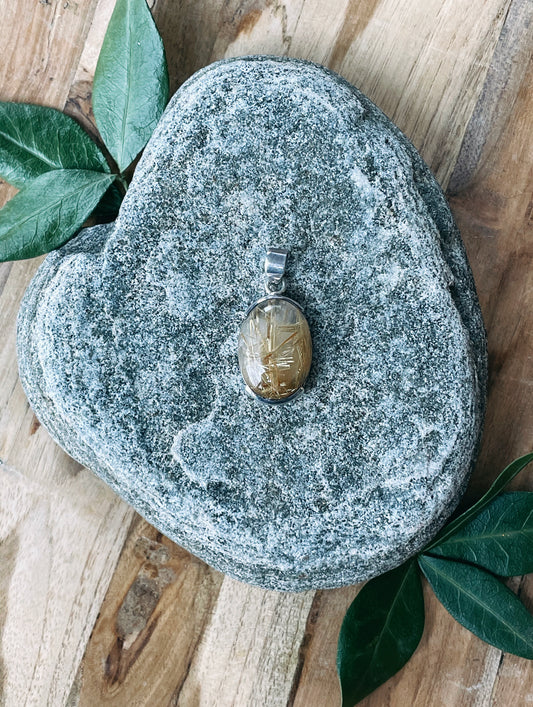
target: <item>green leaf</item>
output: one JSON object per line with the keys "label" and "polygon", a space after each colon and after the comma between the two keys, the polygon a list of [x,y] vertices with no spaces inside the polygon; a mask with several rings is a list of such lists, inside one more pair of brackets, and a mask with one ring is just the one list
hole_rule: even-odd
{"label": "green leaf", "polygon": [[110,21],[99,57],[94,79],[93,108],[97,126],[108,149],[123,173],[147,143],[168,101],[168,73],[163,44],[145,0],[118,0]]}
{"label": "green leaf", "polygon": [[94,209],[116,176],[114,175],[82,170],[58,170],[41,175],[9,201],[0,212],[0,262],[34,257],[60,247],[74,235]]}
{"label": "green leaf", "polygon": [[515,460],[504,469],[481,499],[452,522],[445,526],[435,538],[424,548],[423,552],[427,552],[443,542],[468,523],[496,497],[511,480],[533,460],[533,453],[529,453]]}
{"label": "green leaf", "polygon": [[521,575],[533,572],[533,492],[514,492],[501,495],[494,500],[472,520],[446,540],[432,549],[431,554],[465,561],[481,566],[498,575],[507,576]]}
{"label": "green leaf", "polygon": [[0,102],[0,177],[20,189],[41,174],[58,169],[80,169],[109,172],[109,167],[104,156],[94,142],[74,120],[65,114],[51,108],[27,104]]}
{"label": "green leaf", "polygon": [[345,616],[339,636],[337,656],[337,666],[342,692],[343,707],[351,707],[387,680],[405,665],[417,647],[423,632],[424,624],[424,606],[421,582],[415,560],[409,562],[366,583],[354,600]]}
{"label": "green leaf", "polygon": [[482,569],[461,562],[421,555],[418,559],[421,568],[439,600],[454,618],[478,637],[501,650],[526,658],[533,659],[533,618],[513,592],[494,576]]}

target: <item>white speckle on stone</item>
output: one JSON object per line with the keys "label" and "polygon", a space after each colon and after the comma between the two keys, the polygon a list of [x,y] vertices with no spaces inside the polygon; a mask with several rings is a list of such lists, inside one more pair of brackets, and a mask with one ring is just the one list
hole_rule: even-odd
{"label": "white speckle on stone", "polygon": [[354,184],[362,190],[370,190],[371,186],[368,178],[357,165],[354,165],[350,173],[350,176]]}

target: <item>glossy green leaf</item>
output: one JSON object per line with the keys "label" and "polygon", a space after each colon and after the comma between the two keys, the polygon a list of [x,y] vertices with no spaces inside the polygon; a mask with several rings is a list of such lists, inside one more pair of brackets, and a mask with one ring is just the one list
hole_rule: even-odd
{"label": "glossy green leaf", "polygon": [[51,108],[27,104],[0,102],[0,177],[20,189],[42,174],[56,169],[80,169],[109,172],[109,167],[104,156],[88,134],[71,118],[65,114]]}
{"label": "glossy green leaf", "polygon": [[444,527],[436,537],[424,548],[424,552],[428,551],[439,545],[468,523],[490,503],[495,497],[499,495],[505,486],[521,471],[533,460],[533,453],[529,453],[515,460],[504,469],[496,479],[489,489],[480,500],[453,521]]}
{"label": "glossy green leaf", "polygon": [[420,566],[440,602],[456,620],[481,639],[502,650],[526,658],[533,659],[533,617],[515,595],[498,579],[488,572],[475,566],[451,560],[422,555],[418,557]]}
{"label": "glossy green leaf", "polygon": [[18,193],[0,211],[0,262],[34,257],[58,248],[71,238],[95,208],[115,177],[114,175],[82,170],[58,170],[38,176],[31,184]]}
{"label": "glossy green leaf", "polygon": [[366,583],[354,600],[345,616],[339,636],[337,656],[337,666],[342,692],[343,707],[352,707],[402,668],[414,652],[422,636],[424,625],[424,605],[421,583],[416,561],[411,561]]}
{"label": "glossy green leaf", "polygon": [[504,576],[514,576],[533,572],[533,492],[514,492],[501,495],[495,499],[472,520],[446,540],[432,549],[430,554],[466,561],[483,567],[496,574]]}
{"label": "glossy green leaf", "polygon": [[94,79],[93,108],[98,129],[109,151],[123,172],[144,147],[151,135],[168,100],[168,73],[163,44],[145,0],[118,0],[110,21],[99,57]]}

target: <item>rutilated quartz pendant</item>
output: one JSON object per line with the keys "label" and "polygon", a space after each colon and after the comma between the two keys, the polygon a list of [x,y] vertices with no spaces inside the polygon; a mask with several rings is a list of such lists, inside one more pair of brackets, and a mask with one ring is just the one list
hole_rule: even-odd
{"label": "rutilated quartz pendant", "polygon": [[[310,369],[312,358],[312,345],[309,327],[301,306],[291,299],[281,294],[284,289],[283,277],[287,250],[270,248],[267,252],[265,267],[268,276],[267,289],[270,294],[260,299],[250,307],[240,329],[238,352],[239,365],[249,394],[262,401],[270,403],[283,403],[295,398],[301,393]],[[278,291],[272,292],[272,287],[279,287]]]}

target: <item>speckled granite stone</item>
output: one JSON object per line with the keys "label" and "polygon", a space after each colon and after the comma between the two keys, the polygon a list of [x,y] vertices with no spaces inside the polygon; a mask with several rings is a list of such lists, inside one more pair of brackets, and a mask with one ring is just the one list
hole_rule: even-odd
{"label": "speckled granite stone", "polygon": [[[473,282],[459,235],[439,187],[410,143],[367,98],[335,74],[311,63],[267,57],[250,57],[216,63],[197,73],[176,93],[147,148],[115,224],[91,228],[46,258],[26,293],[19,316],[18,350],[22,382],[36,414],[61,446],[96,473],[165,534],[213,566],[236,578],[268,588],[295,590],[351,584],[391,569],[417,550],[441,527],[463,492],[477,447],[484,410],[486,367],[485,338]],[[303,397],[285,406],[267,406],[245,396],[237,359],[237,336],[246,308],[263,293],[263,258],[268,245],[290,248],[287,294],[304,306],[313,337],[313,364]]]}

